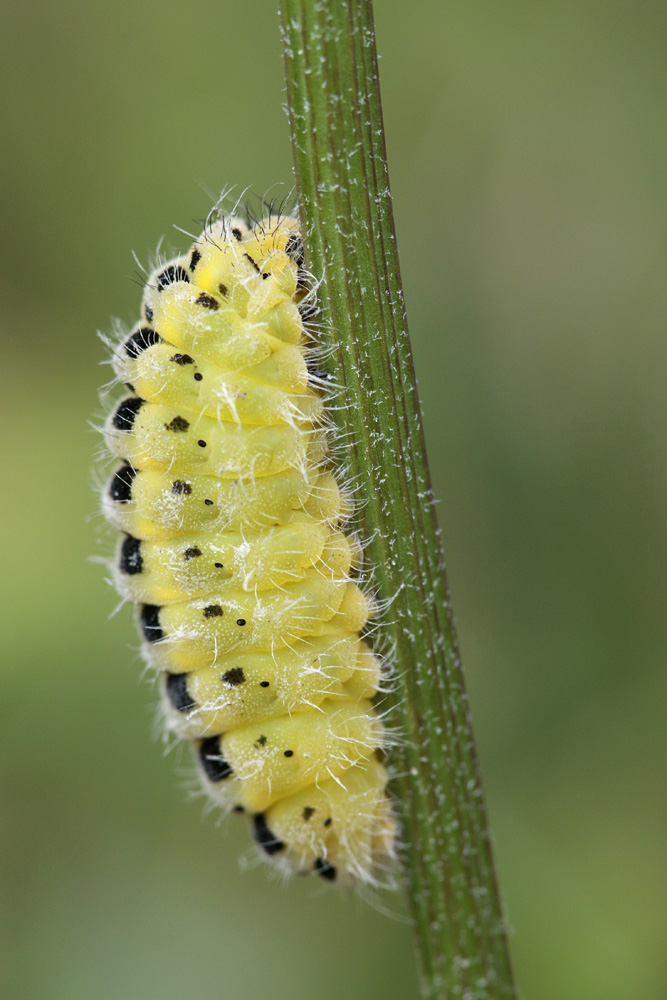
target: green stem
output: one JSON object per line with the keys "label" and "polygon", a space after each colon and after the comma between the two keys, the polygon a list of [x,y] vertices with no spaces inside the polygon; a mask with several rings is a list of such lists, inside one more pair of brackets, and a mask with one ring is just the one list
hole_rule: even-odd
{"label": "green stem", "polygon": [[308,266],[322,282],[319,291],[322,347],[331,349],[328,367],[342,387],[339,407],[332,414],[343,440],[354,444],[341,450],[341,459],[361,501],[359,516],[381,606],[380,631],[395,652],[394,690],[391,696],[393,718],[403,737],[393,756],[397,776],[393,784],[401,824],[407,886],[415,928],[423,996],[431,1000],[515,998],[504,922],[495,878],[487,821],[431,488],[401,285],[387,170],[371,0],[282,0],[281,18],[297,185]]}

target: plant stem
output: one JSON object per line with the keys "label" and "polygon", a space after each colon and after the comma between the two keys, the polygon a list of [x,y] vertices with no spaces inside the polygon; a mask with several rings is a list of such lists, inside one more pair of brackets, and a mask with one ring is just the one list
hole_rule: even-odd
{"label": "plant stem", "polygon": [[359,516],[381,605],[380,630],[396,652],[392,714],[404,738],[393,754],[397,775],[393,785],[402,828],[406,879],[415,928],[423,996],[432,1000],[515,998],[504,922],[495,878],[486,815],[431,488],[401,286],[386,159],[371,0],[281,0],[281,19],[297,186],[308,266],[321,281],[319,293],[322,347],[332,349],[327,366],[342,387],[340,405],[332,414],[342,440],[354,443],[341,454],[361,504]]}

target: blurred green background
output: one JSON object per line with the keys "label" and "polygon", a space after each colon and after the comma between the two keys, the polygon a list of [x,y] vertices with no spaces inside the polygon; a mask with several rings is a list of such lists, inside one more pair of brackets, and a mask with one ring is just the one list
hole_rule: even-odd
{"label": "blurred green background", "polygon": [[[667,10],[663,2],[376,1],[376,17],[388,147],[403,275],[439,510],[519,983],[532,1000],[658,1000],[667,994],[665,949],[665,605],[667,156]],[[151,741],[154,698],[143,676],[130,612],[108,621],[117,600],[89,556],[109,552],[88,469],[100,442],[87,423],[99,410],[96,388],[110,376],[95,329],[109,329],[113,315],[132,323],[140,303],[132,251],[145,263],[163,234],[167,248],[186,245],[172,223],[193,231],[223,185],[281,195],[293,183],[277,18],[273,2],[118,3],[3,3],[1,215],[5,250],[1,272],[3,452],[2,817],[3,996],[63,1000],[160,997],[415,998],[409,926],[362,903],[303,881],[272,885],[262,869],[239,871],[250,840],[242,822],[220,829],[188,795],[188,758]],[[400,899],[383,898],[382,905],[400,915]]]}

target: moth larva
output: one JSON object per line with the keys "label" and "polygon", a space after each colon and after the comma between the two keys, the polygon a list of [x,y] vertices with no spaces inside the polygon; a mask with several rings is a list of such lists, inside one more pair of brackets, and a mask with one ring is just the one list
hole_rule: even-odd
{"label": "moth larva", "polygon": [[169,728],[194,745],[202,780],[213,798],[226,809],[251,814],[257,845],[271,862],[289,873],[314,871],[327,880],[354,883],[372,880],[392,863],[395,826],[386,792],[387,775],[380,758],[386,732],[371,703],[379,684],[380,664],[361,636],[371,605],[352,577],[359,555],[357,544],[340,529],[350,509],[328,457],[325,397],[308,371],[309,340],[301,313],[307,313],[302,244],[297,224],[289,218],[270,219],[251,227],[231,216],[209,225],[187,254],[159,268],[146,283],[141,323],[114,350],[114,372],[128,390],[107,419],[104,438],[119,462],[103,495],[106,518],[124,533],[114,563],[114,579],[121,595],[137,604],[146,660],[160,672],[163,705]]}

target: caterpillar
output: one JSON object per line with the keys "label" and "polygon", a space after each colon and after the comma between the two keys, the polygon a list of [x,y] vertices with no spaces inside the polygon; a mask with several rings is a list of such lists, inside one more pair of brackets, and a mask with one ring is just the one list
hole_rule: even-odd
{"label": "caterpillar", "polygon": [[340,488],[330,456],[325,381],[313,368],[312,296],[298,224],[291,217],[269,217],[253,225],[233,216],[211,219],[187,253],[158,267],[145,284],[141,321],[114,346],[112,362],[117,379],[127,388],[103,426],[106,445],[118,463],[102,494],[106,519],[123,533],[111,569],[120,596],[136,604],[144,658],[157,672],[167,729],[192,744],[201,781],[213,800],[228,812],[248,813],[261,857],[285,873],[316,873],[326,881],[346,884],[373,883],[394,864],[395,821],[387,794],[387,774],[382,759],[387,733],[372,703],[380,684],[381,664],[361,636],[373,606],[353,578],[362,561],[360,545],[342,529],[351,512],[351,498]]}

